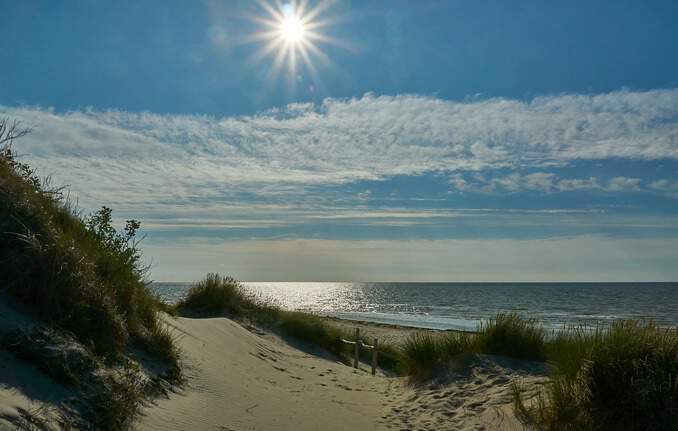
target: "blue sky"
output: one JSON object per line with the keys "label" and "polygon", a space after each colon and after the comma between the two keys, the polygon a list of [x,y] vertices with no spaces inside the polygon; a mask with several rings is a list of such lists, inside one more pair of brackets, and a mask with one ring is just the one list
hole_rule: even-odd
{"label": "blue sky", "polygon": [[[35,130],[15,146],[40,172],[66,184],[85,212],[108,204],[120,220],[132,217],[142,220],[145,256],[153,262],[152,277],[157,280],[191,280],[208,271],[224,272],[246,280],[447,280],[451,281],[574,280],[678,280],[678,246],[678,26],[678,3],[665,1],[632,2],[374,1],[309,2],[303,14],[317,10],[307,27],[317,34],[306,64],[297,52],[297,66],[292,72],[285,59],[277,66],[278,45],[262,56],[270,11],[253,1],[40,2],[24,1],[7,4],[0,20],[0,37],[5,47],[0,75],[0,115],[18,118]],[[284,5],[268,3],[276,11]]]}

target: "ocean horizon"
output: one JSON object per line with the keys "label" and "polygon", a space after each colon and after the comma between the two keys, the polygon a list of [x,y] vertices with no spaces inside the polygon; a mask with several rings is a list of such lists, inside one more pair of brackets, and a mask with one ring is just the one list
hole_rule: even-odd
{"label": "ocean horizon", "polygon": [[[276,304],[285,309],[311,312],[316,314],[352,320],[435,329],[475,330],[481,322],[501,313],[514,312],[536,320],[548,330],[556,330],[565,326],[580,325],[591,327],[605,325],[617,319],[652,319],[662,326],[675,326],[678,322],[678,282],[243,282],[245,289],[261,300]],[[155,282],[150,286],[164,300],[171,303],[178,301],[192,285],[187,282]]]}

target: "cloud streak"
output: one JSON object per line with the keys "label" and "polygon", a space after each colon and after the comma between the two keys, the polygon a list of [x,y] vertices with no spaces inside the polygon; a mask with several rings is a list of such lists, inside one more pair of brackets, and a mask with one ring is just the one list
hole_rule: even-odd
{"label": "cloud streak", "polygon": [[[195,115],[169,115],[91,110],[60,112],[38,107],[0,107],[0,115],[16,118],[35,129],[14,147],[43,175],[52,174],[56,183],[68,185],[86,211],[104,204],[112,206],[118,216],[141,218],[150,237],[144,244],[145,255],[158,262],[152,274],[161,280],[191,279],[206,271],[224,271],[245,279],[376,279],[457,280],[476,280],[559,279],[609,279],[609,273],[618,278],[675,279],[673,260],[678,224],[671,204],[659,212],[623,211],[624,206],[644,208],[644,201],[598,201],[601,197],[645,195],[678,198],[675,168],[678,164],[678,88],[643,92],[622,91],[596,95],[555,95],[527,101],[496,99],[456,102],[418,95],[382,96],[368,95],[355,99],[328,99],[320,104],[295,104],[251,116],[219,118]],[[619,160],[640,164],[655,160],[652,170],[627,172],[623,167],[600,173],[576,171],[576,164],[608,166]],[[566,195],[593,196],[571,207],[572,201],[544,201]]]}
{"label": "cloud streak", "polygon": [[[2,114],[18,118],[35,127],[35,132],[21,144],[20,150],[38,160],[49,159],[52,169],[71,171],[72,182],[92,184],[93,177],[126,172],[157,190],[156,178],[161,178],[175,190],[191,193],[193,188],[208,189],[220,185],[246,188],[253,184],[329,184],[435,171],[481,171],[485,169],[541,167],[566,164],[574,160],[602,160],[611,158],[648,159],[678,159],[678,89],[667,89],[644,92],[623,91],[597,95],[558,95],[523,101],[501,99],[455,102],[414,95],[388,96],[367,95],[358,99],[327,99],[321,104],[295,104],[267,111],[255,116],[220,118],[190,115],[171,115],[88,110],[63,113],[37,108],[1,108]],[[546,177],[530,179],[535,188],[545,187]]]}
{"label": "cloud streak", "polygon": [[[551,194],[571,191],[616,193],[645,192],[672,197],[678,196],[673,180],[621,175],[606,177],[561,175],[554,170],[582,161],[636,160],[678,160],[678,88],[641,92],[623,91],[594,95],[555,95],[527,101],[496,99],[457,102],[419,95],[377,96],[370,94],[355,99],[327,99],[320,104],[294,104],[249,116],[219,118],[199,115],[166,115],[90,109],[62,112],[36,107],[0,107],[0,115],[18,118],[35,130],[15,146],[43,175],[52,174],[58,183],[67,183],[87,211],[104,204],[150,221],[154,227],[219,226],[225,229],[266,228],[279,225],[283,211],[291,215],[285,223],[301,212],[302,220],[344,220],[359,210],[365,223],[405,226],[431,218],[432,208],[420,203],[418,208],[429,212],[427,217],[398,217],[412,208],[401,207],[405,199],[389,205],[382,195],[380,208],[371,207],[379,195],[365,188],[340,202],[328,190],[365,181],[385,181],[390,178],[441,175],[448,179],[449,192]],[[410,205],[426,201],[427,196],[409,196]],[[369,210],[382,211],[382,217],[369,217]],[[448,197],[432,196],[429,205]],[[273,215],[261,205],[276,207]]]}

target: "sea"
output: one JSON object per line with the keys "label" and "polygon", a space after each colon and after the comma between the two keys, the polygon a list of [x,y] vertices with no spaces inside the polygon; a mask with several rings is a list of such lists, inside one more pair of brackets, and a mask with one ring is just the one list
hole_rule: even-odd
{"label": "sea", "polygon": [[[678,283],[429,283],[281,282],[246,282],[243,287],[256,297],[276,304],[285,309],[298,310],[347,319],[425,328],[442,329],[475,330],[480,323],[500,313],[516,312],[526,317],[535,319],[547,329],[555,330],[574,325],[589,327],[605,326],[615,319],[651,319],[663,326],[678,326]],[[191,283],[163,282],[150,285],[164,300],[173,303],[185,295]]]}

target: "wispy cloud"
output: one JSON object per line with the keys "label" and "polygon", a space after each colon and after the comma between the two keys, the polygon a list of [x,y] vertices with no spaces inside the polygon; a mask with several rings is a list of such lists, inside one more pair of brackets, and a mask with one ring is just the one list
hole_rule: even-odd
{"label": "wispy cloud", "polygon": [[536,98],[530,101],[494,99],[461,103],[414,95],[380,96],[367,95],[359,99],[327,99],[321,104],[296,104],[247,117],[220,118],[190,115],[171,115],[88,110],[63,113],[37,108],[1,108],[2,114],[22,119],[36,130],[19,148],[34,158],[49,158],[57,168],[75,165],[71,175],[75,183],[81,174],[98,175],[111,174],[110,163],[116,172],[126,171],[137,177],[152,172],[153,177],[170,182],[173,190],[177,183],[189,188],[221,184],[241,186],[245,184],[279,182],[299,184],[342,182],[432,171],[481,170],[486,168],[546,166],[581,159],[631,158],[636,159],[678,158],[678,89],[668,89],[643,92],[622,91],[597,95],[562,95]]}
{"label": "wispy cloud", "polygon": [[[601,191],[615,193],[646,191],[673,196],[677,193],[673,182],[620,173],[608,177],[565,175],[554,170],[584,160],[678,160],[678,88],[641,92],[623,91],[594,95],[553,95],[528,101],[497,99],[457,102],[419,95],[379,96],[368,94],[358,99],[326,99],[322,104],[299,103],[249,116],[219,118],[196,115],[179,115],[92,110],[62,112],[36,107],[0,107],[0,115],[18,118],[35,130],[15,146],[43,174],[53,174],[57,182],[70,184],[73,193],[87,210],[105,203],[152,221],[152,226],[217,226],[242,228],[271,227],[279,220],[261,206],[287,207],[288,214],[314,210],[316,219],[349,219],[351,212],[369,210],[379,194],[369,188],[360,188],[342,197],[341,205],[328,192],[329,188],[392,178],[440,175],[449,179],[448,189],[470,193],[519,193],[551,194],[568,191]],[[360,218],[384,225],[407,225],[425,217],[367,217],[368,211]],[[424,210],[441,196],[409,195],[408,202]],[[394,208],[405,200],[386,208],[384,197],[380,211],[409,211],[413,208]]]}
{"label": "wispy cloud", "polygon": [[649,184],[649,188],[656,191],[664,193],[673,198],[678,199],[678,181],[674,180],[664,179],[654,181]]}

